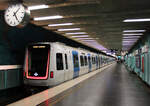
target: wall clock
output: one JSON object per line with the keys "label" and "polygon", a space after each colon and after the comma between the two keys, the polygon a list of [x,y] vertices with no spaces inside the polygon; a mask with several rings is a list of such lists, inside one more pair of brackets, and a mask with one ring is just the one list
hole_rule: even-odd
{"label": "wall clock", "polygon": [[13,26],[19,27],[23,27],[29,23],[30,19],[30,12],[27,8],[27,7],[20,3],[16,4],[11,4],[6,10],[4,16],[6,23],[10,26],[15,27]]}

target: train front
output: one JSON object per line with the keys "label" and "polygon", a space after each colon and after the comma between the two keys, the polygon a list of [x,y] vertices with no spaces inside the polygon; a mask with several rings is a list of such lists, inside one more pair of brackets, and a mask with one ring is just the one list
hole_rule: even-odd
{"label": "train front", "polygon": [[46,86],[48,85],[47,82],[49,76],[49,72],[50,56],[50,45],[48,44],[36,44],[32,45],[29,45],[26,52],[25,64],[24,75],[24,83],[28,85],[39,86]]}

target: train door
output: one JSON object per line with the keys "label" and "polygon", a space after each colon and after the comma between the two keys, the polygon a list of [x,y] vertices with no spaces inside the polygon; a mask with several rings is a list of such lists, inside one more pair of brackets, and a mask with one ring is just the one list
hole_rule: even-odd
{"label": "train door", "polygon": [[101,65],[103,68],[104,62],[104,60],[102,59],[104,59],[102,55],[101,57]]}
{"label": "train door", "polygon": [[89,72],[91,72],[92,65],[91,60],[90,54],[88,54],[88,58],[89,68]]}
{"label": "train door", "polygon": [[64,67],[65,69],[64,64],[64,60],[63,56],[64,58],[63,53],[56,53],[56,66],[57,74],[57,78],[56,79],[58,83],[63,82],[64,82],[65,78],[64,75],[65,77],[64,72]]}
{"label": "train door", "polygon": [[72,51],[72,54],[73,58],[72,56],[73,60],[73,65],[74,71],[73,78],[74,78],[79,76],[79,72],[80,68],[79,65],[79,61],[78,52],[76,51]]}
{"label": "train door", "polygon": [[98,69],[98,57],[96,55],[96,69]]}
{"label": "train door", "polygon": [[98,61],[99,67],[100,69],[100,56],[98,56]]}
{"label": "train door", "polygon": [[102,56],[100,56],[100,67],[102,67]]}
{"label": "train door", "polygon": [[68,56],[66,52],[64,55],[64,64],[65,62],[64,67],[65,67],[64,70],[65,77],[65,81],[69,79],[69,75],[68,62]]}

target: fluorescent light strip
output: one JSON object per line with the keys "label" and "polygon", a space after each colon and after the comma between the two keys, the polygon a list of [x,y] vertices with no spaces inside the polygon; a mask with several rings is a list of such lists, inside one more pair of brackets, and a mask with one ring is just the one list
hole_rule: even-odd
{"label": "fluorescent light strip", "polygon": [[82,35],[78,36],[70,36],[73,38],[77,38],[88,37],[88,35]]}
{"label": "fluorescent light strip", "polygon": [[77,38],[80,40],[85,40],[83,39],[87,40],[85,39],[91,40],[95,39],[93,38]]}
{"label": "fluorescent light strip", "polygon": [[150,18],[146,18],[144,19],[128,19],[122,21],[124,22],[143,22],[150,21]]}
{"label": "fluorescent light strip", "polygon": [[122,39],[122,41],[135,41],[139,39],[137,39]]}
{"label": "fluorescent light strip", "polygon": [[122,44],[132,44],[136,42],[134,42],[122,42]]}
{"label": "fluorescent light strip", "polygon": [[136,42],[123,42],[122,45],[127,44],[132,45]]}
{"label": "fluorescent light strip", "polygon": [[27,8],[30,10],[35,10],[48,8],[50,7],[47,5],[42,4],[44,5],[40,5],[30,6]]}
{"label": "fluorescent light strip", "polygon": [[135,42],[137,41],[122,41],[123,43],[128,42],[128,43]]}
{"label": "fluorescent light strip", "polygon": [[122,37],[131,38],[138,38],[142,36],[135,36],[131,35],[133,36],[124,36]]}
{"label": "fluorescent light strip", "polygon": [[130,37],[126,37],[121,40],[138,40],[140,38],[138,37],[132,37],[134,38]]}
{"label": "fluorescent light strip", "polygon": [[135,42],[137,41],[121,41],[124,43],[128,43]]}
{"label": "fluorescent light strip", "polygon": [[132,44],[121,44],[124,46],[128,46],[126,45],[130,46],[134,44]]}
{"label": "fluorescent light strip", "polygon": [[66,35],[74,35],[77,34],[75,35],[80,34],[88,34],[85,32],[75,32],[73,33],[66,33]]}
{"label": "fluorescent light strip", "polygon": [[128,34],[123,34],[124,36],[129,35],[144,35],[141,33],[132,33]]}
{"label": "fluorescent light strip", "polygon": [[80,38],[89,37],[89,35],[82,35],[78,36],[70,36],[73,38]]}
{"label": "fluorescent light strip", "polygon": [[145,32],[147,30],[124,30],[123,32],[125,33],[130,32]]}
{"label": "fluorescent light strip", "polygon": [[127,45],[124,45],[123,48],[131,48]]}
{"label": "fluorescent light strip", "polygon": [[58,29],[58,31],[69,31],[80,30],[80,28],[72,28],[68,29]]}
{"label": "fluorescent light strip", "polygon": [[128,41],[130,40],[126,40],[121,42],[136,42],[138,40]]}
{"label": "fluorescent light strip", "polygon": [[134,40],[138,40],[140,38],[123,38],[122,41],[125,40],[131,40],[129,41]]}
{"label": "fluorescent light strip", "polygon": [[124,43],[121,45],[133,45],[135,43]]}
{"label": "fluorescent light strip", "polygon": [[59,24],[49,24],[48,26],[52,27],[55,26],[66,26],[73,25],[73,23],[63,23]]}
{"label": "fluorescent light strip", "polygon": [[128,38],[126,39],[132,38],[130,39],[134,38],[138,38],[137,39],[141,37],[142,36],[124,36],[121,38]]}
{"label": "fluorescent light strip", "polygon": [[128,42],[133,41],[138,41],[136,40],[121,40],[124,41],[130,41]]}
{"label": "fluorescent light strip", "polygon": [[62,16],[57,15],[55,16],[50,16],[42,17],[38,17],[34,18],[34,22],[35,21],[48,20],[55,19],[60,19],[64,17]]}
{"label": "fluorescent light strip", "polygon": [[82,40],[82,41],[87,42],[91,42],[92,41],[92,42],[96,40]]}
{"label": "fluorescent light strip", "polygon": [[124,41],[126,40],[122,41],[123,42],[136,42],[138,40],[130,40],[126,41],[128,40]]}
{"label": "fluorescent light strip", "polygon": [[140,38],[140,36],[129,36],[131,37],[127,36],[122,38],[125,39],[131,39]]}
{"label": "fluorescent light strip", "polygon": [[125,41],[123,42],[122,40],[122,43],[133,43],[137,41]]}

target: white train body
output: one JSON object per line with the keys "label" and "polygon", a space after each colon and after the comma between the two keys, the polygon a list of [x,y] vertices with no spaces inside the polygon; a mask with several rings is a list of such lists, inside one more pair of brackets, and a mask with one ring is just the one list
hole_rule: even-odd
{"label": "white train body", "polygon": [[[61,83],[65,81],[70,80],[77,77],[87,73],[93,71],[114,60],[112,57],[110,57],[99,54],[94,53],[86,50],[70,47],[65,45],[61,43],[54,43],[48,42],[44,43],[40,42],[42,43],[38,43],[30,45],[29,45],[26,51],[25,63],[24,70],[24,83],[28,85],[37,86],[53,86]],[[104,59],[105,57],[105,61]]]}

